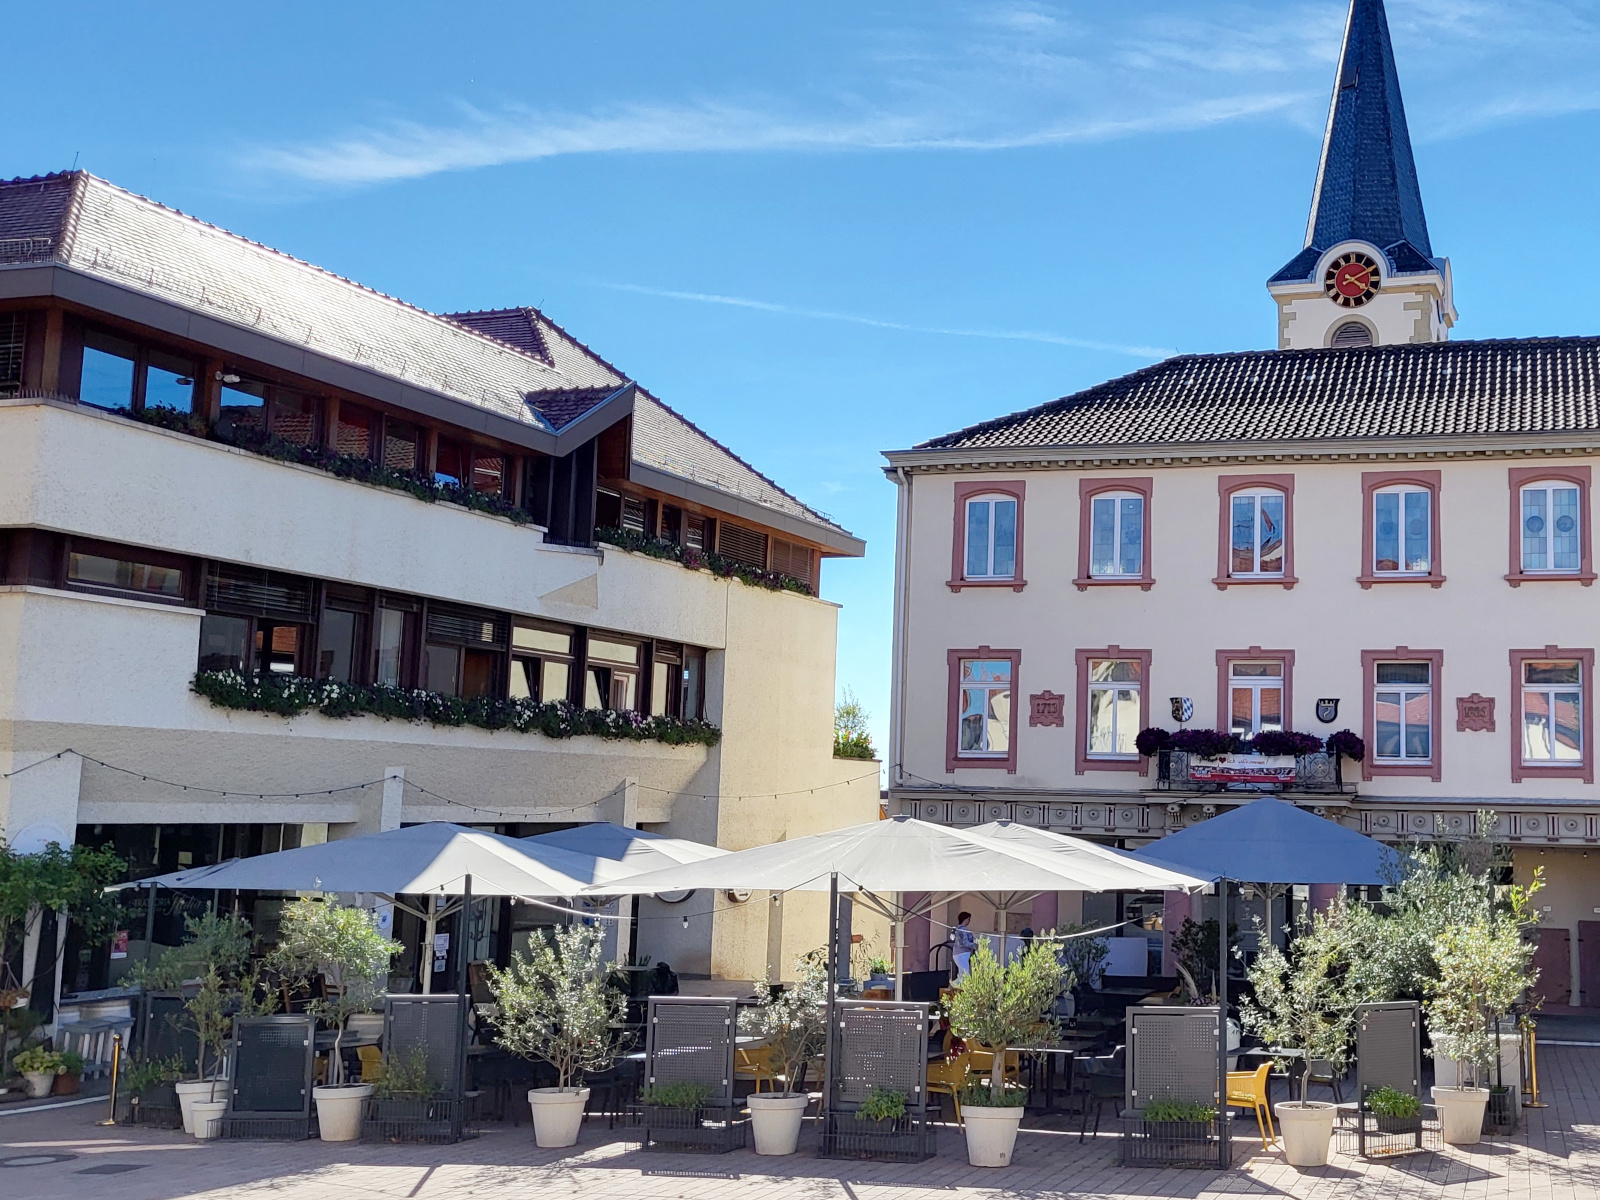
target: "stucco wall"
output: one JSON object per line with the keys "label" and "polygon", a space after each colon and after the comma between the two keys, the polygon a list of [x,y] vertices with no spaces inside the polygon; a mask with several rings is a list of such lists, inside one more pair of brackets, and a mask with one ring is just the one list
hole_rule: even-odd
{"label": "stucco wall", "polygon": [[[1590,799],[1594,788],[1572,779],[1510,783],[1510,648],[1595,646],[1600,593],[1571,581],[1508,585],[1509,468],[1534,466],[1540,458],[1272,464],[1258,469],[1295,474],[1294,533],[1296,586],[1215,586],[1219,520],[1218,475],[1247,473],[1251,466],[1165,467],[1087,473],[1090,477],[1149,475],[1154,486],[1148,541],[1155,586],[1076,589],[1079,472],[1035,470],[1001,474],[913,475],[904,672],[899,684],[904,774],[891,780],[912,787],[922,780],[980,786],[1136,790],[1149,780],[1128,772],[1074,773],[1074,739],[1077,726],[1075,649],[1115,646],[1152,651],[1148,722],[1172,728],[1168,697],[1191,697],[1198,727],[1218,722],[1216,650],[1254,647],[1294,650],[1292,727],[1321,734],[1345,727],[1362,730],[1362,649],[1443,649],[1443,669],[1434,693],[1441,712],[1442,783],[1420,778],[1380,778],[1361,784],[1362,795]],[[1438,590],[1419,582],[1361,587],[1362,473],[1409,465],[1442,471],[1439,556],[1446,582]],[[945,770],[948,693],[947,649],[983,646],[1020,650],[1017,774],[990,769]],[[1026,478],[1025,591],[988,588],[949,591],[954,483]],[[1455,698],[1475,692],[1497,699],[1497,732],[1456,732]],[[1028,727],[1027,696],[1047,689],[1067,697],[1065,727]],[[1312,711],[1317,697],[1340,698],[1338,721],[1320,726]],[[1588,462],[1575,456],[1559,456],[1562,467]]]}

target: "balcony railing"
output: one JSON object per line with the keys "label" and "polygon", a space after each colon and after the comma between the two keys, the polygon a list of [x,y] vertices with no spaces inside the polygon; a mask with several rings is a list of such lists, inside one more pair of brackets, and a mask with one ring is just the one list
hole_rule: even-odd
{"label": "balcony railing", "polygon": [[[1286,792],[1336,794],[1354,790],[1353,784],[1347,787],[1343,781],[1341,757],[1324,752],[1294,757],[1292,778],[1272,777],[1267,772],[1255,778],[1243,778],[1249,772],[1236,772],[1237,778],[1231,778],[1229,771],[1217,770],[1218,762],[1199,759],[1182,751],[1162,751],[1157,756],[1156,785],[1158,790],[1205,792],[1239,791],[1244,792]],[[1234,756],[1232,760],[1245,765],[1253,756]],[[1272,760],[1258,759],[1263,765]]]}

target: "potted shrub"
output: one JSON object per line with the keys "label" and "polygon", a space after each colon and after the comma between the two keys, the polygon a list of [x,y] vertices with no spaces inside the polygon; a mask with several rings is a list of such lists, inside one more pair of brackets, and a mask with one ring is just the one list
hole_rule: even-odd
{"label": "potted shrub", "polygon": [[391,1051],[382,1073],[373,1085],[373,1097],[369,1104],[366,1134],[391,1141],[433,1140],[433,1135],[445,1132],[453,1116],[448,1106],[437,1103],[442,1089],[431,1076],[426,1049],[417,1045],[405,1052]]}
{"label": "potted shrub", "polygon": [[374,1011],[383,994],[391,960],[400,947],[381,931],[371,913],[331,901],[308,899],[293,902],[283,909],[274,964],[288,979],[312,981],[320,977],[326,981],[325,995],[310,1002],[307,1010],[335,1030],[326,1084],[313,1089],[320,1137],[326,1141],[349,1141],[360,1137],[364,1109],[373,1092],[373,1085],[346,1081],[341,1042],[349,1016]]}
{"label": "potted shrub", "polygon": [[183,1060],[175,1055],[167,1059],[147,1059],[140,1057],[133,1059],[120,1073],[119,1086],[125,1090],[129,1098],[130,1124],[158,1124],[164,1128],[170,1128],[173,1115],[180,1112],[174,1086],[183,1076]]}
{"label": "potted shrub", "polygon": [[765,980],[759,990],[763,1000],[743,1019],[744,1031],[765,1039],[768,1053],[781,1061],[785,1091],[750,1095],[748,1102],[756,1154],[785,1156],[795,1151],[810,1095],[799,1086],[807,1061],[823,1051],[826,1041],[826,1014],[827,986],[826,967],[813,955],[799,959],[795,983],[787,988],[775,988]]}
{"label": "potted shrub", "polygon": [[875,1133],[886,1135],[897,1131],[906,1116],[907,1095],[902,1091],[875,1086],[855,1114],[855,1121],[871,1124]]}
{"label": "potted shrub", "polygon": [[1521,925],[1529,914],[1530,888],[1512,888],[1509,910],[1483,909],[1469,922],[1440,929],[1432,946],[1439,977],[1431,981],[1426,1005],[1434,1055],[1445,1054],[1459,1064],[1459,1086],[1434,1086],[1431,1093],[1439,1110],[1444,1140],[1451,1145],[1475,1145],[1479,1140],[1490,1093],[1483,1083],[1500,1055],[1499,1020],[1538,977],[1531,964],[1534,947],[1523,939]]}
{"label": "potted shrub", "polygon": [[1364,761],[1365,754],[1365,744],[1362,738],[1349,729],[1342,729],[1329,736],[1324,744],[1333,766],[1336,784],[1342,788],[1342,760],[1347,757],[1356,762]]}
{"label": "potted shrub", "polygon": [[40,1045],[18,1052],[13,1059],[14,1068],[24,1077],[30,1097],[39,1098],[49,1095],[57,1077],[65,1070],[63,1055]]}
{"label": "potted shrub", "polygon": [[1070,974],[1058,959],[1053,941],[1037,940],[1007,966],[997,963],[986,938],[980,941],[950,1005],[951,1029],[962,1040],[981,1043],[993,1052],[993,1061],[986,1085],[970,1086],[961,1104],[969,1162],[975,1166],[1008,1166],[1026,1102],[1026,1091],[1005,1087],[1004,1062],[1007,1049],[1039,1044],[1050,1029],[1050,1020],[1042,1015],[1053,1009],[1058,994],[1071,983]]}
{"label": "potted shrub", "polygon": [[498,1041],[509,1053],[550,1064],[557,1073],[558,1087],[531,1089],[528,1094],[537,1146],[548,1148],[575,1145],[590,1091],[581,1085],[584,1074],[604,1070],[613,1063],[621,1048],[613,1030],[626,1018],[626,998],[608,984],[616,965],[603,960],[603,933],[598,927],[570,926],[556,931],[552,940],[535,939],[526,954],[516,954],[508,968],[488,967],[487,978],[499,1010],[494,1018]]}
{"label": "potted shrub", "polygon": [[1147,1103],[1140,1113],[1140,1157],[1152,1162],[1181,1163],[1193,1161],[1208,1154],[1218,1111],[1211,1105],[1198,1102],[1183,1102],[1168,1098],[1156,1098]]}
{"label": "potted shrub", "polygon": [[1421,1099],[1386,1085],[1369,1091],[1364,1099],[1366,1110],[1374,1115],[1379,1132],[1390,1135],[1406,1135],[1418,1133],[1422,1124],[1422,1104]]}
{"label": "potted shrub", "polygon": [[196,993],[185,1002],[186,1023],[198,1041],[197,1079],[176,1084],[180,1108],[185,1117],[185,1130],[203,1138],[216,1137],[216,1122],[226,1108],[227,1047],[234,1017],[238,1015],[267,1015],[275,1009],[276,998],[269,992],[259,1002],[257,981],[254,975],[246,975],[231,986],[213,966],[208,968]]}
{"label": "potted shrub", "polygon": [[[1349,1061],[1357,1000],[1347,984],[1352,930],[1348,910],[1342,898],[1325,912],[1314,913],[1309,922],[1303,923],[1287,954],[1267,940],[1248,974],[1255,998],[1241,1007],[1242,1022],[1272,1045],[1300,1048],[1308,1059],[1326,1060],[1339,1073]],[[1297,1167],[1325,1166],[1337,1110],[1334,1105],[1307,1099],[1309,1070],[1300,1074],[1300,1099],[1277,1103],[1274,1112],[1281,1126],[1286,1162]]]}
{"label": "potted shrub", "polygon": [[63,1061],[63,1068],[55,1078],[52,1094],[59,1095],[77,1095],[80,1091],[84,1061],[80,1053],[73,1050],[65,1050],[60,1053]]}

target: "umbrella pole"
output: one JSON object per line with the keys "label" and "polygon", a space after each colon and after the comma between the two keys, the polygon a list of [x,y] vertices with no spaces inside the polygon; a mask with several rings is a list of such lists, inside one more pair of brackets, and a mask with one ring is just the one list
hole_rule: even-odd
{"label": "umbrella pole", "polygon": [[467,873],[464,878],[464,895],[457,923],[457,986],[459,1013],[457,1036],[457,1055],[456,1104],[452,1105],[452,1135],[456,1143],[462,1139],[464,1109],[467,1087],[467,1063],[470,992],[468,978],[470,961],[469,940],[473,901],[472,894],[472,875]]}
{"label": "umbrella pole", "polygon": [[832,1093],[831,1085],[836,1067],[836,1057],[835,1002],[838,978],[838,872],[833,872],[830,877],[828,935],[826,1016],[827,1020],[827,1033],[824,1063],[825,1088],[821,1105],[824,1110],[829,1110]]}
{"label": "umbrella pole", "polygon": [[895,949],[894,998],[897,1002],[903,999],[903,982],[906,971],[906,953],[905,930],[906,920],[903,906],[897,905],[897,912],[894,927]]}
{"label": "umbrella pole", "polygon": [[431,993],[432,970],[437,913],[434,897],[429,895],[427,906],[423,944],[421,948],[423,955],[421,993],[426,995]]}
{"label": "umbrella pole", "polygon": [[1008,909],[1002,905],[997,911],[1000,940],[1000,944],[998,961],[1003,970],[1006,962],[1007,923]]}
{"label": "umbrella pole", "polygon": [[1217,992],[1219,1019],[1218,1036],[1218,1086],[1216,1111],[1218,1123],[1218,1167],[1226,1171],[1231,1165],[1231,1145],[1226,1107],[1227,1093],[1228,1030],[1227,1023],[1228,991],[1228,880],[1220,876],[1217,882],[1219,922],[1219,947]]}

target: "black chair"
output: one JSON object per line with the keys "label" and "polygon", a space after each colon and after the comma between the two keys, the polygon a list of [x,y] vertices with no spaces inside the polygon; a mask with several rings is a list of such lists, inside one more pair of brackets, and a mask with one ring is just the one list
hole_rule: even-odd
{"label": "black chair", "polygon": [[1090,1106],[1094,1108],[1094,1131],[1097,1135],[1103,1107],[1107,1101],[1114,1101],[1118,1112],[1126,1093],[1125,1046],[1120,1045],[1109,1055],[1075,1059],[1073,1066],[1073,1086],[1083,1105],[1079,1141],[1082,1145],[1088,1131]]}
{"label": "black chair", "polygon": [[[1332,1064],[1326,1060],[1312,1059],[1305,1063],[1306,1083],[1330,1087],[1336,1104],[1343,1104],[1341,1083],[1342,1073],[1336,1072]],[[1291,1083],[1295,1075],[1291,1070]]]}

